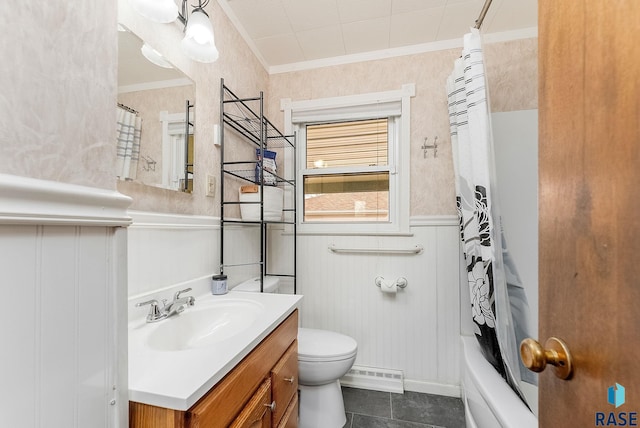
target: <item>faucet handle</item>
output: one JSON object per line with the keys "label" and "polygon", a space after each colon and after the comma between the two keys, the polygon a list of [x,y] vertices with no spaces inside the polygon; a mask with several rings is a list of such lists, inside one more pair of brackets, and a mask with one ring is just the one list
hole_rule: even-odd
{"label": "faucet handle", "polygon": [[150,309],[146,319],[147,319],[147,322],[153,322],[158,321],[165,318],[167,314],[162,312],[159,307],[159,302],[155,299],[153,299],[148,301],[136,303],[134,306],[139,307],[147,305],[150,305]]}
{"label": "faucet handle", "polygon": [[192,289],[190,286],[189,288],[179,291],[177,291],[174,295],[174,302],[178,299],[181,294],[184,293],[191,291]]}
{"label": "faucet handle", "polygon": [[151,300],[143,302],[139,302],[134,305],[137,307],[139,307],[147,305],[151,305],[152,309],[158,307],[159,303],[156,299],[151,299]]}

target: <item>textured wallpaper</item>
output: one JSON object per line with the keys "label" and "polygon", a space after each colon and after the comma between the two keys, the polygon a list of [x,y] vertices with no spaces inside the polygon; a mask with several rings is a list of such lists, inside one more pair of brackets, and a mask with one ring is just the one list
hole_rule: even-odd
{"label": "textured wallpaper", "polygon": [[[456,214],[455,203],[455,189],[445,84],[447,76],[451,73],[455,59],[460,56],[461,49],[452,49],[408,56],[274,75],[270,77],[269,94],[269,114],[277,125],[282,126],[283,115],[280,109],[280,99],[289,98],[295,101],[400,89],[403,83],[416,83],[416,95],[411,102],[411,133],[410,212],[411,216]],[[537,108],[537,38],[492,44],[485,47],[491,106],[492,111],[510,111]],[[428,136],[430,145],[437,135],[439,146],[436,158],[430,149],[425,159],[420,147]]]}
{"label": "textured wallpaper", "polygon": [[45,2],[2,2],[0,9],[0,26],[2,33],[0,41],[3,63],[0,80],[0,172],[4,173],[109,189],[115,189],[116,185],[113,175],[115,164],[115,121],[117,38],[116,19],[117,11],[115,2],[70,2],[66,0],[53,0]]}
{"label": "textured wallpaper", "polygon": [[[213,198],[204,196],[204,185],[208,173],[219,179],[219,148],[213,146],[212,126],[219,123],[219,78],[224,77],[227,85],[241,97],[257,96],[261,90],[265,93],[267,116],[279,127],[283,127],[283,118],[280,106],[280,99],[302,100],[399,89],[404,83],[416,83],[416,97],[412,98],[411,137],[411,183],[410,195],[411,215],[438,215],[455,214],[453,165],[451,155],[445,81],[462,49],[453,49],[394,58],[273,75],[268,75],[216,3],[212,2],[208,7],[216,32],[216,42],[221,57],[216,63],[208,65],[194,63],[185,59],[178,49],[179,39],[176,29],[147,22],[131,12],[127,0],[120,0],[120,20],[140,36],[156,46],[162,46],[166,56],[196,82],[196,163],[195,190],[192,196],[175,194],[172,198],[172,192],[120,183],[118,189],[134,198],[133,208],[167,212],[219,215],[219,195]],[[537,38],[485,45],[486,60],[490,91],[491,107],[493,111],[508,111],[537,108]],[[437,158],[431,150],[425,159],[420,148],[427,136],[431,142],[438,135],[439,146]],[[235,196],[236,187],[229,185],[224,191]]]}
{"label": "textured wallpaper", "polygon": [[491,112],[505,112],[538,108],[538,68],[537,59],[538,49],[537,45],[538,39],[535,38],[484,45],[486,72],[489,84]]}
{"label": "textured wallpaper", "polygon": [[[5,35],[0,43],[6,66],[0,74],[0,128],[0,172],[117,190],[133,197],[132,209],[219,216],[219,198],[205,196],[206,176],[212,175],[219,179],[219,149],[213,145],[213,125],[219,124],[219,84],[221,76],[239,96],[256,96],[264,90],[269,118],[278,126],[282,126],[281,98],[300,100],[399,89],[403,83],[416,83],[417,96],[412,99],[411,138],[411,215],[456,214],[453,202],[454,184],[444,82],[461,50],[455,49],[269,76],[215,1],[206,6],[214,24],[220,59],[211,65],[189,61],[180,51],[181,29],[178,24],[154,24],[132,12],[127,0],[118,0],[117,6],[109,2],[74,2],[54,0],[35,5],[23,2],[15,4],[9,13],[0,13],[0,25]],[[195,103],[196,125],[195,145],[196,157],[194,194],[188,195],[133,183],[117,182],[115,175],[115,126],[117,39],[116,21],[120,21],[138,35],[156,47],[196,83]],[[491,104],[494,112],[537,108],[537,38],[485,45]],[[440,144],[436,159],[430,152],[425,159],[420,148],[426,136],[431,142],[436,135]]]}
{"label": "textured wallpaper", "polygon": [[[117,186],[119,191],[134,198],[131,209],[159,212],[219,216],[219,192],[213,197],[205,197],[207,175],[212,175],[219,179],[219,163],[220,149],[213,145],[213,125],[219,124],[220,78],[224,78],[226,83],[240,96],[257,96],[261,90],[266,91],[269,76],[216,2],[211,2],[206,8],[213,22],[217,47],[221,56],[215,63],[207,64],[197,63],[186,58],[180,51],[180,44],[182,33],[179,24],[158,24],[147,21],[132,11],[127,0],[118,0],[118,20],[157,49],[196,83],[195,104],[195,165],[194,192],[190,195],[142,185],[138,183],[118,182]],[[143,155],[146,149],[142,147]]]}

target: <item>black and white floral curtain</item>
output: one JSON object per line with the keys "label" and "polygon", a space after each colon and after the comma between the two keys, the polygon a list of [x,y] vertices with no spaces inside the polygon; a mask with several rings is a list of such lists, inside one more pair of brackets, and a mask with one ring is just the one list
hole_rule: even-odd
{"label": "black and white floral curtain", "polygon": [[462,57],[455,61],[454,70],[447,80],[447,87],[451,135],[456,181],[456,197],[471,306],[475,334],[485,357],[522,398],[517,380],[520,376],[518,345],[512,319],[506,276],[511,275],[512,267],[506,271],[503,261],[503,237],[500,230],[499,217],[493,195],[495,194],[494,171],[490,123],[481,39],[478,30],[474,29],[464,37]]}

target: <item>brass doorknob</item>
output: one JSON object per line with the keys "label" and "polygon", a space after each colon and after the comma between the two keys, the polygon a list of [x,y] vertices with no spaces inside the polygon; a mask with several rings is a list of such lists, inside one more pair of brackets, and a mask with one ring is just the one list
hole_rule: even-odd
{"label": "brass doorknob", "polygon": [[521,342],[520,349],[520,353],[523,364],[530,370],[536,372],[542,372],[548,364],[554,365],[554,374],[561,379],[567,380],[571,378],[573,371],[573,367],[571,355],[567,346],[560,338],[550,337],[545,343],[544,347],[538,342],[530,338],[525,339]]}

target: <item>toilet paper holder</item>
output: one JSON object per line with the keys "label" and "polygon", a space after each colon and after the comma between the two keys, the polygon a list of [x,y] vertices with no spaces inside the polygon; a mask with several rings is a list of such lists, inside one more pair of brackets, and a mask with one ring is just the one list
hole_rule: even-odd
{"label": "toilet paper holder", "polygon": [[[402,289],[406,288],[408,282],[405,277],[400,277],[396,279],[396,280],[392,285]],[[377,287],[381,287],[382,283],[386,280],[381,276],[379,276],[375,278],[375,284]]]}

